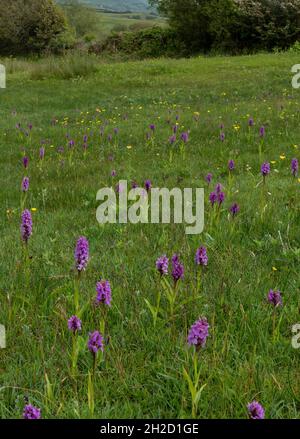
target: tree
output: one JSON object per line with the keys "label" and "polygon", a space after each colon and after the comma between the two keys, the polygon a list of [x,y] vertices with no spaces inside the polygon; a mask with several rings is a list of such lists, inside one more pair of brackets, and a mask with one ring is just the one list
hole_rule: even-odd
{"label": "tree", "polygon": [[228,28],[223,25],[225,18],[227,23],[228,19],[232,20],[235,13],[235,6],[233,0],[151,0],[152,5],[156,5],[161,13],[169,18],[170,27],[177,31],[179,37],[183,40],[191,52],[198,51],[206,51],[210,49],[215,45],[216,39],[224,39],[224,34],[228,34]]}
{"label": "tree", "polygon": [[300,38],[300,0],[150,0],[152,4],[157,6],[160,12],[168,17],[170,25],[191,51],[206,51],[212,48],[229,50],[233,52],[258,50],[263,49],[271,50],[275,47],[282,48],[287,48]]}
{"label": "tree", "polygon": [[7,3],[6,0],[0,0],[0,53],[11,55],[33,52],[40,52],[51,47],[53,45],[57,44],[58,39],[67,31],[67,25],[65,17],[62,10],[51,0],[11,0]]}
{"label": "tree", "polygon": [[70,24],[75,30],[77,38],[83,37],[88,34],[92,34],[97,32],[100,18],[98,13],[94,9],[84,5],[80,4],[78,0],[69,0],[64,3],[63,8]]}

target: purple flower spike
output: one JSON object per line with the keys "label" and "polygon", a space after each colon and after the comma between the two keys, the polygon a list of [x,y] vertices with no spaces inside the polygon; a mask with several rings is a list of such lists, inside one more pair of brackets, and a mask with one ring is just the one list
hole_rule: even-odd
{"label": "purple flower spike", "polygon": [[279,291],[274,291],[271,289],[268,294],[268,301],[269,303],[274,305],[274,307],[277,307],[282,306],[283,302],[282,301],[281,292]]}
{"label": "purple flower spike", "polygon": [[291,162],[291,170],[294,177],[296,177],[298,173],[299,165],[298,159],[297,158],[293,158]]}
{"label": "purple flower spike", "polygon": [[145,188],[147,192],[149,192],[152,186],[151,182],[150,180],[146,180],[145,183]]}
{"label": "purple flower spike", "polygon": [[213,175],[211,174],[213,173],[208,173],[205,178],[206,181],[209,185],[211,183]]}
{"label": "purple flower spike", "polygon": [[104,281],[97,282],[96,287],[97,295],[96,300],[99,304],[102,303],[110,307],[111,305],[111,298],[112,300],[111,293],[111,287],[109,281],[103,280]]}
{"label": "purple flower spike", "polygon": [[29,162],[29,160],[27,156],[24,156],[22,160],[23,165],[25,169],[27,169]]}
{"label": "purple flower spike", "polygon": [[207,338],[209,335],[209,325],[206,318],[201,318],[193,324],[190,329],[188,336],[188,344],[191,346],[196,346],[197,350],[205,346]]}
{"label": "purple flower spike", "polygon": [[179,258],[177,254],[174,254],[172,258],[172,276],[174,280],[175,283],[177,283],[179,279],[180,279],[184,277],[184,267],[180,262]]}
{"label": "purple flower spike", "polygon": [[24,242],[27,243],[29,239],[32,234],[32,219],[30,211],[26,209],[22,214],[21,223],[21,237]]}
{"label": "purple flower spike", "polygon": [[22,190],[23,192],[27,192],[29,189],[29,179],[28,177],[24,177],[22,181]]}
{"label": "purple flower spike", "polygon": [[183,132],[181,135],[181,140],[185,143],[187,143],[189,140],[189,133],[187,132]]}
{"label": "purple flower spike", "polygon": [[82,323],[80,319],[76,316],[74,314],[68,321],[68,329],[75,334],[76,333],[82,329]]}
{"label": "purple flower spike", "polygon": [[156,262],[156,267],[159,272],[161,275],[161,276],[169,274],[168,273],[168,267],[169,261],[166,255],[162,255],[164,256],[159,257]]}
{"label": "purple flower spike", "polygon": [[90,352],[94,354],[94,355],[98,353],[99,350],[104,351],[104,342],[103,337],[100,332],[96,331],[92,332],[94,333],[90,333],[88,343],[87,345]]}
{"label": "purple flower spike", "polygon": [[41,410],[38,408],[30,404],[27,404],[24,409],[23,413],[23,417],[24,419],[33,420],[40,419],[41,417]]}
{"label": "purple flower spike", "polygon": [[84,237],[80,237],[77,242],[74,255],[75,257],[76,268],[78,272],[80,272],[85,271],[89,258],[89,245],[88,240]]}
{"label": "purple flower spike", "polygon": [[221,183],[217,183],[216,188],[215,186],[215,190],[216,194],[219,194],[221,191],[222,193],[223,187]]}
{"label": "purple flower spike", "polygon": [[209,199],[211,203],[211,204],[213,207],[216,202],[218,198],[218,196],[215,192],[211,192],[213,193],[210,193]]}
{"label": "purple flower spike", "polygon": [[206,247],[202,246],[201,247],[197,249],[195,259],[195,261],[197,265],[206,266],[208,265],[208,260],[207,251]]}
{"label": "purple flower spike", "polygon": [[220,207],[223,202],[224,202],[225,198],[225,193],[223,192],[219,192],[217,196],[218,198],[218,202]]}
{"label": "purple flower spike", "polygon": [[171,145],[175,143],[176,141],[176,135],[175,134],[173,135],[169,138],[169,142]]}
{"label": "purple flower spike", "polygon": [[229,160],[228,165],[228,167],[229,171],[233,171],[235,168],[235,164],[234,160]]}
{"label": "purple flower spike", "polygon": [[223,143],[225,140],[225,134],[223,131],[220,135],[220,139]]}
{"label": "purple flower spike", "polygon": [[249,417],[252,419],[264,419],[265,415],[265,413],[264,409],[261,404],[260,404],[256,401],[252,401],[254,402],[249,403],[247,407],[248,409]]}
{"label": "purple flower spike", "polygon": [[270,169],[271,171],[270,164],[271,163],[266,162],[261,165],[261,172],[264,177],[265,177],[270,174]]}
{"label": "purple flower spike", "polygon": [[261,128],[260,126],[259,134],[261,138],[265,137],[265,128],[263,125]]}
{"label": "purple flower spike", "polygon": [[239,205],[236,203],[235,203],[230,207],[230,211],[233,217],[234,217],[239,213],[240,209]]}
{"label": "purple flower spike", "polygon": [[248,125],[249,127],[253,127],[254,125],[254,120],[251,116],[248,121]]}
{"label": "purple flower spike", "polygon": [[150,124],[149,127],[150,130],[154,132],[156,128],[154,124]]}
{"label": "purple flower spike", "polygon": [[39,153],[40,160],[43,160],[45,155],[45,148],[43,147],[41,147]]}

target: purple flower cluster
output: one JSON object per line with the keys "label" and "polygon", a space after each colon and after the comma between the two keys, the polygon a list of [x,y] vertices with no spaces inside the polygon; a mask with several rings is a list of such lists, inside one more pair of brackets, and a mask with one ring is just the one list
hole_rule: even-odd
{"label": "purple flower cluster", "polygon": [[21,228],[20,226],[21,233],[21,237],[24,242],[27,243],[29,239],[32,234],[32,219],[30,211],[26,209],[26,210],[23,211],[21,219]]}
{"label": "purple flower cluster", "polygon": [[265,413],[264,409],[261,404],[256,401],[252,401],[254,402],[249,403],[247,407],[248,409],[249,417],[252,419],[264,419],[265,415]]}
{"label": "purple flower cluster", "polygon": [[30,404],[27,404],[24,409],[23,413],[23,417],[24,419],[33,420],[40,419],[41,417],[41,410],[38,408]]}
{"label": "purple flower cluster", "polygon": [[168,268],[169,260],[166,255],[162,255],[164,256],[159,257],[156,262],[156,267],[159,272],[161,275],[161,276],[169,274],[168,273]]}
{"label": "purple flower cluster", "polygon": [[240,209],[239,205],[236,203],[235,203],[230,207],[230,211],[233,217],[234,217],[239,213]]}
{"label": "purple flower cluster", "polygon": [[205,180],[209,185],[211,183],[213,175],[211,174],[213,173],[208,173],[205,178]]}
{"label": "purple flower cluster", "polygon": [[174,280],[175,284],[179,279],[183,278],[184,274],[184,267],[181,263],[177,254],[174,254],[172,258],[172,276]]}
{"label": "purple flower cluster", "polygon": [[233,171],[235,168],[235,164],[234,160],[231,159],[230,161],[229,159],[228,166],[229,171]]}
{"label": "purple flower cluster", "polygon": [[294,177],[296,177],[298,173],[299,167],[299,163],[297,158],[293,158],[291,162],[291,170]]}
{"label": "purple flower cluster", "polygon": [[96,300],[98,303],[102,303],[106,305],[111,306],[111,298],[112,300],[111,293],[111,287],[109,281],[103,280],[98,282],[97,281],[96,287],[97,295]]}
{"label": "purple flower cluster", "polygon": [[209,325],[206,318],[201,318],[193,324],[190,329],[188,336],[188,343],[190,346],[194,345],[198,349],[205,346],[207,338],[209,335]]}
{"label": "purple flower cluster", "polygon": [[29,162],[29,160],[27,156],[24,156],[22,160],[23,165],[25,169],[27,169]]}
{"label": "purple flower cluster", "polygon": [[24,177],[22,181],[22,190],[23,192],[27,192],[29,189],[29,179],[28,177]]}
{"label": "purple flower cluster", "polygon": [[261,165],[261,172],[264,177],[265,177],[270,174],[271,169],[270,167],[270,163],[266,162]]}
{"label": "purple flower cluster", "polygon": [[259,134],[261,138],[265,137],[265,128],[263,125],[261,128],[260,126]]}
{"label": "purple flower cluster", "polygon": [[152,184],[150,180],[148,178],[145,182],[145,188],[148,193],[151,189],[152,185]]}
{"label": "purple flower cluster", "polygon": [[224,202],[225,198],[225,193],[223,192],[223,188],[221,184],[219,182],[216,186],[215,191],[211,193],[210,194],[209,199],[211,203],[212,207],[217,201],[220,207],[223,202]]}
{"label": "purple flower cluster", "polygon": [[274,305],[274,307],[282,306],[283,302],[282,301],[281,292],[279,291],[274,291],[271,289],[268,294],[268,301],[269,303]]}
{"label": "purple flower cluster", "polygon": [[82,323],[80,319],[77,316],[73,315],[68,321],[68,329],[75,334],[76,333],[82,329]]}
{"label": "purple flower cluster", "polygon": [[207,251],[206,247],[202,246],[201,247],[197,249],[195,259],[195,261],[197,265],[206,266],[208,265],[208,260]]}
{"label": "purple flower cluster", "polygon": [[95,331],[92,333],[90,333],[87,346],[88,346],[89,351],[94,354],[98,354],[97,353],[100,349],[103,353],[104,347],[104,342],[103,337],[99,331]]}
{"label": "purple flower cluster", "polygon": [[40,160],[43,160],[45,156],[45,148],[43,147],[41,147],[39,151],[39,156]]}
{"label": "purple flower cluster", "polygon": [[88,240],[84,237],[83,236],[78,239],[76,246],[75,251],[74,257],[75,255],[75,260],[76,268],[78,272],[81,272],[85,270],[89,259],[89,245]]}
{"label": "purple flower cluster", "polygon": [[187,132],[183,132],[181,135],[181,140],[184,142],[182,143],[187,143],[189,140],[189,133]]}

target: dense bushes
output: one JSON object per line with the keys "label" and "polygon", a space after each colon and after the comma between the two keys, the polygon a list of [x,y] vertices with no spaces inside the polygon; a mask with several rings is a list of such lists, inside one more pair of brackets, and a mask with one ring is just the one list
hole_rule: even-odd
{"label": "dense bushes", "polygon": [[104,43],[99,45],[95,44],[91,49],[91,51],[98,53],[102,52],[119,53],[126,55],[134,56],[137,58],[152,58],[164,56],[179,56],[185,53],[185,47],[178,38],[176,32],[168,28],[164,29],[159,27],[154,27],[141,30],[137,32],[126,32],[112,35],[106,39]]}
{"label": "dense bushes", "polygon": [[169,18],[170,25],[185,44],[190,53],[201,51],[207,52],[213,49],[224,51],[237,52],[263,50],[270,50],[274,48],[287,48],[300,38],[300,0],[152,0],[152,4],[157,4],[161,12]]}
{"label": "dense bushes", "polygon": [[0,53],[4,55],[13,55],[21,53],[40,52],[48,49],[54,50],[65,45],[71,37],[68,34],[67,24],[63,13],[54,3],[52,0],[11,0],[8,2],[5,0],[0,0]]}

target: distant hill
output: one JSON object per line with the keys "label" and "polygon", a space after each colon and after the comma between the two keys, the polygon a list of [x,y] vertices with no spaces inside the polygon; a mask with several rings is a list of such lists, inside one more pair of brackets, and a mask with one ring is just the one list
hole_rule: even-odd
{"label": "distant hill", "polygon": [[[148,0],[80,0],[81,3],[85,4],[101,9],[113,12],[151,12],[156,11],[149,6]],[[65,3],[67,0],[56,0],[60,3]]]}

